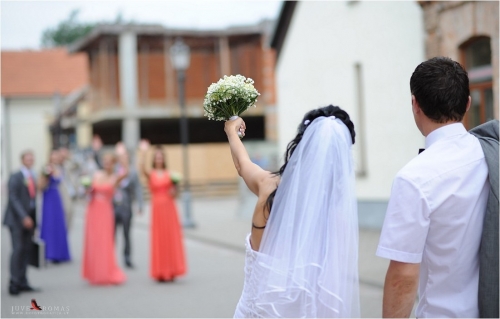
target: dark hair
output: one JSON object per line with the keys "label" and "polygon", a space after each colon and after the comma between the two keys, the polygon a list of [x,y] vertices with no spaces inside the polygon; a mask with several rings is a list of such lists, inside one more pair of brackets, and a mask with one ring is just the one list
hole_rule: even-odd
{"label": "dark hair", "polygon": [[[317,117],[327,117],[334,116],[340,119],[347,127],[351,135],[353,145],[355,142],[355,132],[354,125],[350,119],[349,114],[337,106],[330,105],[328,106],[312,110],[305,114],[305,115],[298,127],[297,134],[293,140],[288,145],[284,157],[284,163],[278,171],[273,173],[277,176],[282,176],[293,153],[300,142],[307,128]],[[267,197],[265,208],[268,208],[269,213],[270,213],[278,187]]]}
{"label": "dark hair", "polygon": [[152,166],[154,169],[155,165],[155,156],[156,152],[160,151],[162,153],[163,159],[163,167],[161,168],[165,169],[167,168],[166,159],[164,151],[162,146],[160,145],[156,145],[154,148],[152,162]]}
{"label": "dark hair", "polygon": [[444,123],[450,121],[461,121],[466,112],[469,94],[469,80],[468,75],[464,68],[457,62],[445,57],[435,57],[418,65],[411,77],[410,82],[410,87],[411,91],[423,112],[426,116],[435,122],[440,123]]}

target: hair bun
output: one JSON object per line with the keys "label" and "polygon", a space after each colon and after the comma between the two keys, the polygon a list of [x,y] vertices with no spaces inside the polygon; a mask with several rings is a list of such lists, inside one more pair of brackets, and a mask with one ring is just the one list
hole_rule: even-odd
{"label": "hair bun", "polygon": [[351,120],[347,112],[337,106],[330,105],[325,107],[316,109],[309,112],[304,116],[303,120],[299,126],[298,131],[298,135],[302,136],[304,134],[305,130],[310,122],[314,121],[317,117],[327,117],[334,116],[339,119],[345,124],[349,131],[351,135],[353,145],[355,142],[355,132],[354,125]]}

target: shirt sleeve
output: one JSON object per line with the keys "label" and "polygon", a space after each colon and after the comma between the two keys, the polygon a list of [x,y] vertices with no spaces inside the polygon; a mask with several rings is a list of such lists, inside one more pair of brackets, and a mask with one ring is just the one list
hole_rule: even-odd
{"label": "shirt sleeve", "polygon": [[427,202],[421,191],[410,181],[401,176],[397,176],[393,183],[391,194],[376,254],[377,256],[401,262],[414,263],[420,263],[425,244],[430,222],[430,210]]}

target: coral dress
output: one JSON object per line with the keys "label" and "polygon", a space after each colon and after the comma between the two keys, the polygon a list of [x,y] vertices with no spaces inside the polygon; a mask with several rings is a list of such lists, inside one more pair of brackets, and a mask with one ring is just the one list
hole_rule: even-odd
{"label": "coral dress", "polygon": [[159,280],[172,280],[176,277],[186,273],[186,266],[181,226],[179,222],[177,210],[174,199],[170,194],[171,188],[175,186],[172,183],[168,172],[160,173],[153,171],[150,176],[149,184],[152,198],[151,241],[151,262],[150,273],[153,278]]}
{"label": "coral dress", "polygon": [[114,238],[114,215],[112,203],[114,188],[112,184],[99,184],[93,183],[92,197],[87,207],[84,244],[83,267],[83,277],[91,283],[96,285],[115,284],[123,283],[126,279],[124,272],[120,269],[116,261]]}
{"label": "coral dress", "polygon": [[41,233],[40,237],[45,241],[45,258],[49,260],[60,262],[70,260],[70,254],[68,245],[66,224],[65,221],[65,215],[61,198],[58,188],[61,178],[56,178],[52,176],[49,176],[49,183],[43,193],[42,220],[41,227]]}

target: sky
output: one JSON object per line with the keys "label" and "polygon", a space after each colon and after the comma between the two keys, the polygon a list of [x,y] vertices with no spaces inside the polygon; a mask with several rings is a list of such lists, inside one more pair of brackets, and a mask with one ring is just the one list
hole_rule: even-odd
{"label": "sky", "polygon": [[199,1],[181,0],[183,1],[161,0],[149,1],[144,0],[128,1],[20,1],[2,1],[0,3],[1,50],[39,49],[42,33],[45,29],[57,26],[59,22],[66,19],[72,10],[79,9],[78,20],[84,22],[112,21],[121,13],[124,21],[132,20],[137,23],[158,23],[164,26],[169,27],[205,29],[218,29],[230,26],[254,24],[265,18],[276,19],[281,9],[282,1],[272,0],[251,1],[235,0],[216,1],[212,0]]}

